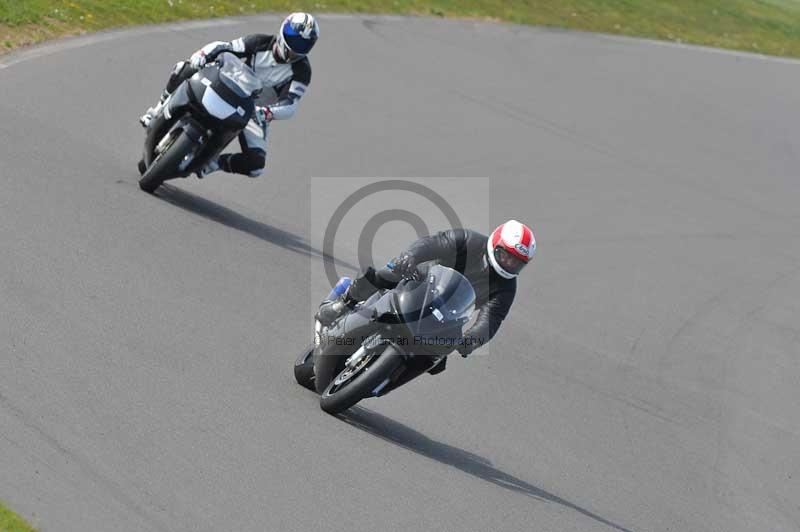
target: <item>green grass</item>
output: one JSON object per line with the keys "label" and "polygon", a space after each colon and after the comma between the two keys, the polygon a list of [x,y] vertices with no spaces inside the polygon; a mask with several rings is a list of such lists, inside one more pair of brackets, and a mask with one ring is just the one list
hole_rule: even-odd
{"label": "green grass", "polygon": [[313,12],[345,11],[367,13],[393,13],[499,19],[514,22],[655,38],[746,50],[777,55],[800,56],[800,0],[397,0],[73,0],[0,0],[0,41],[5,49],[55,36],[128,25],[220,16],[239,15],[266,11],[283,12],[306,10]]}
{"label": "green grass", "polygon": [[5,506],[1,501],[0,504],[0,532],[35,532],[35,529],[16,514]]}

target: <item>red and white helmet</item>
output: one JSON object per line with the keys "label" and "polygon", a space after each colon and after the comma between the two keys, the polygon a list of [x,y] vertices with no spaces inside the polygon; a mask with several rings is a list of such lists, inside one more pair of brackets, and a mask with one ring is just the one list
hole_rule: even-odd
{"label": "red and white helmet", "polygon": [[494,229],[487,242],[487,258],[494,270],[502,277],[509,279],[515,278],[523,268],[532,258],[536,249],[536,243],[534,235],[530,228],[515,220],[510,220]]}

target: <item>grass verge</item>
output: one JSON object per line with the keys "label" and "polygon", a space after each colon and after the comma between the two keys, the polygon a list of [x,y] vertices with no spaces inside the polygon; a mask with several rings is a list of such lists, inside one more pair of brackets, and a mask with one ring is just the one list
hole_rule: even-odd
{"label": "grass verge", "polygon": [[8,508],[0,501],[0,532],[36,532],[35,529],[20,517]]}
{"label": "grass verge", "polygon": [[221,16],[241,15],[267,11],[284,12],[303,10],[314,12],[388,13],[498,19],[513,22],[654,38],[779,55],[800,57],[800,3],[796,0],[425,0],[96,0],[0,0],[0,52],[51,38],[122,26]]}

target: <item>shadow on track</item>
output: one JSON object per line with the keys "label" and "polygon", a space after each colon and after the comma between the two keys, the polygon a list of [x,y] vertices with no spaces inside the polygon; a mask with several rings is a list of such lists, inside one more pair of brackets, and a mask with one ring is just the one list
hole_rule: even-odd
{"label": "shadow on track", "polygon": [[305,240],[294,234],[244,216],[222,205],[170,185],[164,184],[157,191],[156,197],[184,210],[243,232],[270,243],[300,254],[322,259],[327,262],[332,262],[338,266],[358,272],[358,267],[325,254],[307,244]]}
{"label": "shadow on track", "polygon": [[584,508],[493,467],[490,461],[477,455],[447,444],[435,441],[415,430],[387,417],[357,405],[339,416],[345,422],[374,436],[441,463],[458,469],[468,474],[501,487],[530,497],[557,504],[575,511],[591,519],[622,532],[633,532]]}

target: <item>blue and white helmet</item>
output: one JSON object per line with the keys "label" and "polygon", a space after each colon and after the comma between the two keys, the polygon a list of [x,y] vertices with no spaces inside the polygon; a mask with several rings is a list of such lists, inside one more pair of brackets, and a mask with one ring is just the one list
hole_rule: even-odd
{"label": "blue and white helmet", "polygon": [[314,17],[307,13],[297,12],[290,15],[283,21],[277,41],[277,45],[278,51],[284,60],[290,61],[298,59],[307,55],[313,47],[319,36],[319,26]]}

